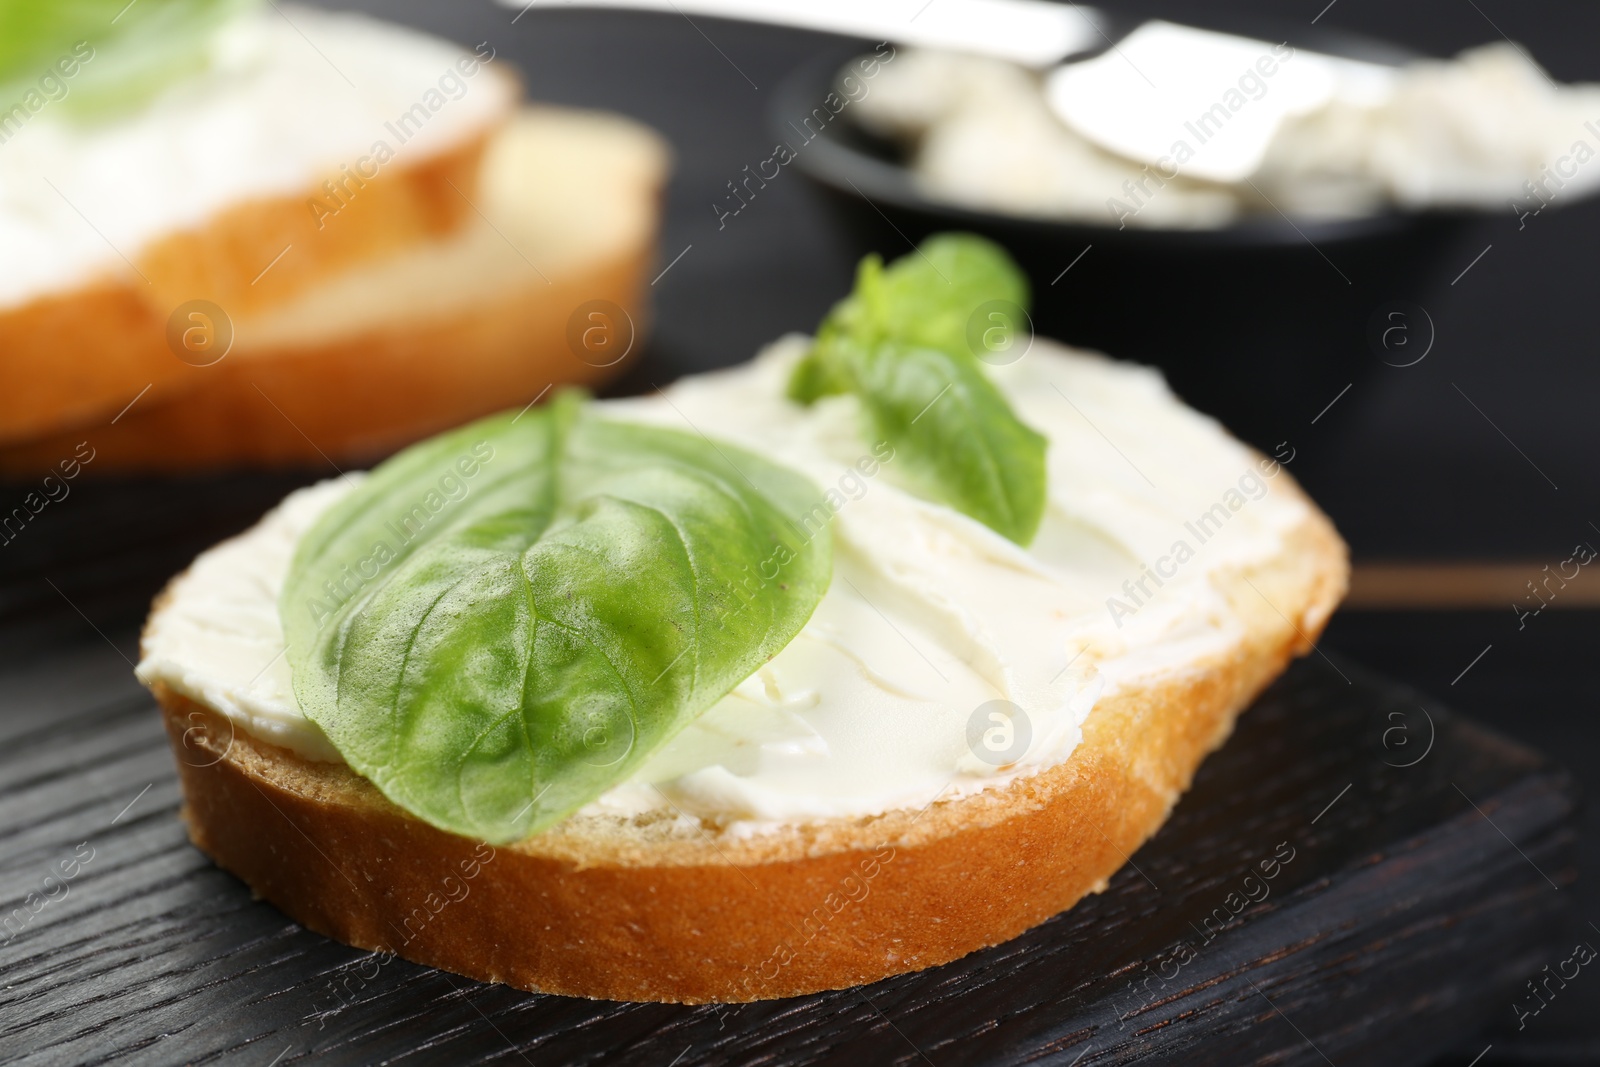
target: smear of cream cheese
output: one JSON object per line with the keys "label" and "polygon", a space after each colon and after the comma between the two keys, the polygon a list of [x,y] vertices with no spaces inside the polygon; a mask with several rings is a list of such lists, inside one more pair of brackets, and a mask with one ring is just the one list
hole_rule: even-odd
{"label": "smear of cream cheese", "polygon": [[[406,167],[461,142],[505,113],[515,91],[512,81],[481,66],[468,78],[455,65],[467,53],[457,45],[365,17],[277,5],[232,23],[218,35],[210,70],[175,84],[139,111],[113,120],[82,125],[46,104],[0,147],[0,308],[87,284],[98,275],[128,271],[123,258],[136,259],[148,244],[253,198],[314,194],[324,180],[339,177],[341,165],[353,168],[382,140],[394,154],[387,167]],[[398,126],[402,116],[421,104],[427,119]]]}
{"label": "smear of cream cheese", "polygon": [[[819,487],[819,509],[795,522],[834,537],[834,578],[812,619],[790,645],[585,811],[630,814],[659,810],[714,818],[742,833],[811,819],[868,815],[992,787],[1067,759],[1095,702],[1129,685],[1183,670],[1238,640],[1241,626],[1211,580],[1220,568],[1270,559],[1307,512],[1303,501],[1274,487],[1276,470],[1171,395],[1157,371],[1075,353],[1040,339],[1021,362],[994,372],[1021,417],[1048,436],[1049,506],[1038,538],[1026,551],[959,513],[908,492],[900,461],[862,435],[857,401],[836,396],[804,409],[783,398],[784,383],[806,341],[787,337],[741,368],[683,380],[660,396],[603,403],[606,413],[735,442],[803,470]],[[201,555],[149,622],[139,674],[222,710],[246,731],[317,760],[338,761],[329,743],[297,709],[285,660],[276,600],[297,538],[357,481],[354,476],[298,491],[250,531]],[[1030,739],[1011,762],[996,766],[986,712],[998,700],[1022,709],[1006,736]]]}
{"label": "smear of cream cheese", "polygon": [[[1450,60],[1422,60],[1386,72],[1287,48],[1152,21],[1129,38],[1142,57],[1130,68],[1126,47],[1060,69],[1050,80],[1005,61],[958,53],[906,50],[884,69],[849,114],[869,130],[907,145],[915,178],[931,196],[999,212],[1159,228],[1216,228],[1251,214],[1350,219],[1398,207],[1538,210],[1548,200],[1576,200],[1600,187],[1600,166],[1589,162],[1600,148],[1600,84],[1557,84],[1517,46],[1505,41],[1471,49]],[[1217,40],[1215,49],[1197,49],[1193,41]],[[1172,71],[1163,56],[1188,59]]]}

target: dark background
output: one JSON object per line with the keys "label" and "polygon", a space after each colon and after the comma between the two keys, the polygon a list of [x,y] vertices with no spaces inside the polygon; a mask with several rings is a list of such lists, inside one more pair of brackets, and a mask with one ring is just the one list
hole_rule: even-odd
{"label": "dark background", "polygon": [[[1338,523],[1358,557],[1566,557],[1591,518],[1600,524],[1600,468],[1593,464],[1593,399],[1600,396],[1600,363],[1591,358],[1596,327],[1591,265],[1600,228],[1600,203],[1571,203],[1519,225],[1509,207],[1484,219],[1482,234],[1429,285],[1393,296],[1422,303],[1437,326],[1437,344],[1424,363],[1365,380],[1312,428],[1308,409],[1302,439],[1313,470],[1298,472]],[[772,154],[766,114],[774,89],[795,66],[839,42],[823,35],[666,15],[574,11],[540,0],[512,27],[514,12],[479,0],[457,3],[329,0],[330,6],[359,7],[466,41],[488,40],[521,67],[532,97],[550,102],[612,109],[639,118],[665,134],[677,153],[661,242],[662,266],[693,245],[655,288],[658,321],[648,360],[623,386],[640,389],[692,371],[739,362],[785,330],[809,330],[849,284],[852,248],[801,176],[787,171],[720,232],[712,208],[741,169]],[[1592,4],[1438,0],[1405,4],[1336,0],[1316,24],[1381,37],[1438,57],[1510,36],[1562,81],[1600,80],[1600,12]],[[1249,4],[1103,4],[1117,13],[1157,14],[1201,24],[1259,16],[1275,25],[1316,17],[1326,3],[1263,3]],[[1454,287],[1448,281],[1490,242],[1494,248]],[[1485,411],[1504,438],[1451,387],[1453,381]],[[1093,271],[1092,255],[1076,269]]]}
{"label": "dark background", "polygon": [[[1349,539],[1356,559],[1514,559],[1556,564],[1600,525],[1595,318],[1593,257],[1600,232],[1600,203],[1572,203],[1518,225],[1509,208],[1482,221],[1483,238],[1439,277],[1397,296],[1423,304],[1437,325],[1437,345],[1425,361],[1407,369],[1381,368],[1294,437],[1307,462],[1293,468]],[[711,205],[741,168],[771,154],[765,116],[772,91],[791,69],[839,41],[825,36],[671,16],[571,11],[540,1],[512,27],[513,12],[481,0],[339,3],[330,6],[359,7],[469,43],[487,40],[519,66],[535,100],[617,110],[663,132],[677,155],[660,246],[662,267],[690,248],[655,286],[655,338],[619,390],[643,390],[689,372],[737,362],[784,331],[809,329],[849,285],[852,245],[798,174],[786,173],[719,233]],[[249,524],[287,489],[330,471],[198,481],[85,481],[0,555],[0,668],[84,643],[133,655],[137,626],[159,585],[204,546]],[[1600,740],[1593,724],[1600,681],[1592,668],[1600,619],[1588,611],[1552,611],[1519,630],[1509,607],[1499,612],[1346,613],[1335,620],[1324,643],[1556,755],[1590,781]],[[1505,0],[1428,0],[1399,5],[1371,0],[1336,0],[1317,23],[1385,38],[1440,57],[1509,34],[1561,81],[1600,80],[1600,6],[1573,1],[1510,4]],[[1600,980],[1592,979],[1538,1019],[1537,1034],[1500,1040],[1484,1064],[1526,1053],[1529,1062],[1600,1062]],[[1312,21],[1327,0],[1294,3],[1103,5],[1115,11],[1156,13],[1199,24],[1226,14]],[[1600,921],[1594,864],[1586,861],[1579,911]],[[1476,251],[1494,245],[1457,285],[1448,284]],[[1267,304],[1283,296],[1264,290],[1251,296]],[[1452,683],[1486,645],[1484,658]]]}

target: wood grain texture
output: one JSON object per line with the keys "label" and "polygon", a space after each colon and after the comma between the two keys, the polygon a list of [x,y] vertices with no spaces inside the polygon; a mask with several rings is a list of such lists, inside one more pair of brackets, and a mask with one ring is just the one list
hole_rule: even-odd
{"label": "wood grain texture", "polygon": [[[1509,1011],[1518,986],[1563,946],[1564,888],[1573,879],[1574,797],[1568,777],[1526,751],[1430,706],[1433,743],[1413,766],[1430,733],[1415,694],[1316,659],[1296,666],[1241,721],[1234,740],[1209,760],[1168,824],[1098,896],[1015,940],[940,968],[858,989],[745,1006],[625,1005],[528,994],[354,951],[295,926],[188,845],[177,817],[178,785],[156,711],[110,649],[11,669],[0,735],[0,919],[35,892],[55,894],[0,947],[0,1063],[294,1063],[765,1064],[995,1064],[1421,1064]],[[1233,917],[1228,896],[1264,883],[1271,894]],[[1294,852],[1269,881],[1243,881],[1283,847]],[[76,848],[93,856],[67,881],[59,873]]]}

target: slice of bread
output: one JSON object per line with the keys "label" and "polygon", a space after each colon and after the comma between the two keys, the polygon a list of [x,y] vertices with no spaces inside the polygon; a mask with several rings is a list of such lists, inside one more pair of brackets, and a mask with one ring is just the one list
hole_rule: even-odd
{"label": "slice of bread", "polygon": [[[521,84],[508,70],[479,62],[454,45],[361,16],[296,9],[250,13],[216,45],[213,66],[129,114],[84,126],[50,113],[14,133],[0,162],[0,241],[13,259],[0,295],[0,444],[115,414],[147,386],[151,398],[184,385],[185,369],[165,340],[169,317],[190,301],[209,301],[237,320],[258,315],[315,290],[340,273],[452,234],[475,213],[461,190],[473,190],[489,138],[515,112]],[[446,99],[432,87],[441,75],[464,87],[459,99]],[[452,64],[475,71],[469,84]]]}
{"label": "slice of bread", "polygon": [[[949,961],[1015,936],[1098,890],[1160,826],[1204,757],[1227,737],[1237,716],[1295,655],[1308,651],[1344,592],[1348,569],[1344,545],[1322,513],[1310,507],[1274,557],[1211,577],[1241,625],[1241,637],[1223,653],[1102,699],[1084,722],[1082,741],[1064,762],[999,788],[871,817],[839,818],[748,836],[684,818],[579,815],[523,842],[496,849],[432,828],[398,809],[344,765],[313,762],[233,728],[225,714],[156,684],[187,797],[184,814],[194,843],[297,921],[344,942],[525,989],[596,998],[687,1003],[758,1000],[851,986]],[[1285,473],[1274,489],[1302,498]]]}
{"label": "slice of bread", "polygon": [[[127,308],[124,335],[142,335],[167,387],[161,395],[146,396],[117,421],[83,425],[0,450],[0,472],[26,476],[51,467],[80,440],[90,439],[96,449],[95,472],[360,462],[475,416],[530,400],[554,383],[588,383],[621,369],[623,349],[646,328],[645,274],[653,260],[667,152],[657,135],[634,122],[604,113],[528,107],[495,135],[477,180],[447,191],[472,213],[457,231],[387,259],[328,276],[319,286],[260,314],[235,320],[233,350],[213,366],[189,366],[167,350],[161,328],[139,323],[135,306]],[[598,300],[610,305],[599,312],[613,333],[596,352],[570,342],[569,324],[581,306]],[[116,406],[125,405],[154,374],[144,360],[129,358],[120,370]]]}
{"label": "slice of bread", "polygon": [[[174,355],[165,338],[169,312],[191,299],[207,299],[229,308],[259,307],[326,280],[339,269],[451,231],[471,210],[451,185],[471,190],[487,138],[478,136],[440,157],[380,175],[326,235],[317,235],[302,195],[238,206],[197,229],[170,235],[137,259],[150,284],[126,274],[87,279],[81,288],[43,296],[0,312],[0,443],[27,439],[60,426],[113,415],[148,385],[156,397],[184,386],[188,366]],[[259,291],[249,284],[285,248],[294,244],[304,254],[286,257],[262,277]]]}

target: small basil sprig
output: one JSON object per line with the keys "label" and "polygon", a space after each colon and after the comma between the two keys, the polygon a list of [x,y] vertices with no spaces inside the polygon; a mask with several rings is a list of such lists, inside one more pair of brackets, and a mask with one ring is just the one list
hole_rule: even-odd
{"label": "small basil sprig", "polygon": [[892,443],[923,491],[1024,546],[1036,534],[1046,503],[1045,459],[1047,440],[1018,419],[1003,395],[984,373],[971,345],[975,317],[985,305],[997,302],[1024,311],[1028,300],[1027,280],[1005,252],[991,242],[972,235],[937,235],[886,268],[876,254],[862,260],[854,291],[834,307],[820,327],[813,347],[797,366],[789,383],[789,397],[805,405],[830,394],[857,394],[875,435]]}
{"label": "small basil sprig", "polygon": [[210,46],[217,30],[244,11],[264,5],[258,0],[138,0],[0,0],[0,113],[20,105],[30,112],[46,107],[84,120],[110,117],[141,106],[172,82],[205,69],[211,62]]}
{"label": "small basil sprig", "polygon": [[279,604],[297,700],[347,762],[399,806],[437,827],[498,843],[519,839],[550,825],[627,777],[641,761],[785,646],[799,632],[826,590],[831,574],[830,538],[802,538],[787,517],[804,513],[819,493],[803,476],[754,455],[692,434],[607,420],[567,394],[544,408],[489,418],[417,445],[390,460],[324,514],[298,545]]}

